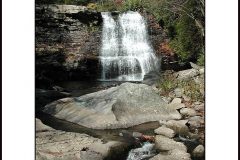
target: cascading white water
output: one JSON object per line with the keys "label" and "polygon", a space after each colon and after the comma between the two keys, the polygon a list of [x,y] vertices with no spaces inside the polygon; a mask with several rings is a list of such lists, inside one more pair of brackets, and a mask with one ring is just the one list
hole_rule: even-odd
{"label": "cascading white water", "polygon": [[130,81],[142,81],[145,74],[155,69],[157,59],[148,41],[147,29],[144,18],[137,12],[128,11],[128,12],[119,15],[118,19],[119,20],[115,21],[109,12],[102,12],[103,21],[102,44],[100,58],[102,69],[102,75],[101,80],[107,80]]}
{"label": "cascading white water", "polygon": [[127,159],[128,160],[141,160],[152,157],[155,155],[155,150],[152,148],[154,148],[154,144],[147,142],[145,142],[141,148],[132,149],[129,153]]}
{"label": "cascading white water", "polygon": [[118,65],[116,60],[117,60],[118,55],[119,51],[117,26],[116,23],[109,12],[103,12],[102,15],[104,22],[103,21],[102,40],[102,45],[101,50],[100,57],[102,68],[102,75],[101,79],[104,80],[110,79],[110,77],[106,74],[110,75],[114,74],[111,72],[116,72],[116,69]]}

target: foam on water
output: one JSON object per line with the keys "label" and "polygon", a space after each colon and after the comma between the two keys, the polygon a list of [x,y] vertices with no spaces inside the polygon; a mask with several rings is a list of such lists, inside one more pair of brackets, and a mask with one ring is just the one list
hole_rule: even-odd
{"label": "foam on water", "polygon": [[156,154],[155,153],[153,149],[154,148],[154,144],[153,144],[149,142],[145,142],[142,146],[141,148],[132,149],[129,153],[128,158],[127,156],[127,160],[140,160],[152,157]]}
{"label": "foam on water", "polygon": [[148,37],[146,24],[144,18],[137,12],[128,11],[128,12],[119,15],[116,21],[109,12],[102,12],[103,21],[102,40],[102,44],[100,56],[100,60],[102,68],[102,73],[101,80],[134,81],[142,81],[145,74],[155,69],[158,61],[151,46],[148,41]]}

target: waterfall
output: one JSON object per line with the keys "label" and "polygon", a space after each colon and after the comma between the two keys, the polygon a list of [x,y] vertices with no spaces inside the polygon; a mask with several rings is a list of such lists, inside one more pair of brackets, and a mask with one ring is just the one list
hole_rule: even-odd
{"label": "waterfall", "polygon": [[144,18],[137,12],[128,11],[128,12],[119,15],[116,21],[109,12],[102,12],[103,21],[102,40],[102,45],[100,55],[100,60],[102,69],[102,73],[101,80],[134,81],[142,81],[145,74],[155,69],[157,61],[158,61],[151,46],[148,41],[148,37],[146,24]]}

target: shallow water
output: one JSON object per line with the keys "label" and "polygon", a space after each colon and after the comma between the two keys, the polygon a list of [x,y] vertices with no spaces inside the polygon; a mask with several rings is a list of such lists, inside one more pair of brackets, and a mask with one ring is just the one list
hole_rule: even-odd
{"label": "shallow water", "polygon": [[[47,114],[40,111],[36,113],[36,118],[38,118],[45,124],[55,129],[69,132],[84,133],[97,138],[103,139],[104,142],[111,141],[120,141],[130,143],[125,139],[118,134],[124,129],[104,130],[98,130],[86,128],[86,127],[59,119]],[[68,81],[66,82],[62,82],[55,84],[58,86],[63,87],[65,91],[71,93],[71,97],[75,97],[94,92],[120,85],[120,84],[125,82],[124,81],[120,82],[114,81],[91,81],[87,82],[79,81]],[[123,153],[121,158],[119,160],[134,160],[149,159],[146,157],[152,156],[150,152],[146,150],[146,146],[152,146],[143,144],[139,149],[139,146],[133,145],[131,143],[131,147],[128,151],[130,152]],[[150,122],[146,123],[125,129],[131,132],[138,132],[142,133],[146,135],[155,135],[153,130],[160,126],[158,122]],[[195,143],[185,141],[184,144],[187,146],[189,154],[200,142]],[[181,141],[179,138],[175,137],[175,140]],[[139,82],[133,82],[136,83],[141,83]],[[128,159],[127,158],[128,155]]]}
{"label": "shallow water", "polygon": [[144,142],[140,148],[136,148],[131,150],[130,151],[128,155],[127,160],[143,160],[143,159],[145,160],[152,157],[156,154],[156,152],[154,148],[154,144],[149,142]]}
{"label": "shallow water", "polygon": [[[70,97],[75,97],[80,96],[86,94],[92,93],[98,91],[112,87],[117,86],[125,82],[129,82],[131,81],[66,81],[62,82],[56,83],[56,85],[64,88],[67,92],[71,93],[72,96]],[[133,83],[142,83],[140,82],[131,82]]]}
{"label": "shallow water", "polygon": [[[124,139],[123,138],[119,136],[119,134],[122,129],[106,130],[97,130],[86,128],[86,127],[59,119],[56,118],[43,112],[40,111],[36,113],[36,117],[42,120],[43,123],[55,129],[66,131],[70,132],[85,133],[98,138],[101,138],[107,141],[110,140],[124,141]],[[71,97],[77,97],[82,95],[91,93],[119,85],[125,82],[126,81],[71,81],[64,81],[66,82],[62,82],[56,83],[56,85],[62,87],[67,92],[71,93]],[[139,132],[140,132],[147,135],[154,135],[154,129],[158,128],[160,123],[156,122],[151,122],[124,129],[125,130]],[[135,83],[141,83],[139,82],[132,82]]]}
{"label": "shallow water", "polygon": [[[109,130],[111,129],[106,130],[102,130],[90,129],[86,127],[76,124],[59,119],[56,118],[52,116],[42,112],[38,112],[36,116],[38,118],[45,124],[55,129],[70,132],[83,133],[88,134],[94,137],[100,138],[106,141],[114,140],[117,141],[126,141],[125,139],[118,135],[123,129],[119,129]],[[148,135],[154,135],[154,129],[158,128],[160,126],[158,122],[149,122],[125,129],[124,130],[127,130],[133,132],[133,131],[142,133]]]}

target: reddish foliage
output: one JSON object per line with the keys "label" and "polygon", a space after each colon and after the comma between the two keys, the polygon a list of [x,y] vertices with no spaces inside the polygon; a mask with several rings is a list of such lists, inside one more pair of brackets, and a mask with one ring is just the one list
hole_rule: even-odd
{"label": "reddish foliage", "polygon": [[167,41],[165,41],[159,45],[159,49],[162,54],[169,56],[173,56],[174,54],[173,50],[171,49]]}
{"label": "reddish foliage", "polygon": [[119,5],[123,4],[123,0],[115,0],[115,2],[114,0],[115,4]]}

